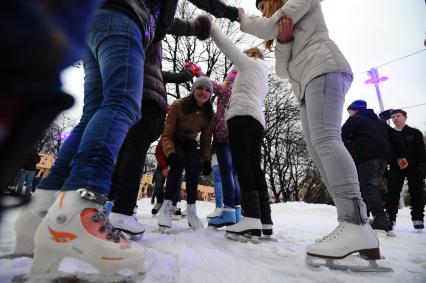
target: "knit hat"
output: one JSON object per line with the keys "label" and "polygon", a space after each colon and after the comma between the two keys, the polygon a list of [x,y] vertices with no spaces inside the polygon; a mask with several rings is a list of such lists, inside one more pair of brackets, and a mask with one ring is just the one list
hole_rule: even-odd
{"label": "knit hat", "polygon": [[229,82],[233,83],[237,74],[238,70],[237,72],[237,68],[236,70],[235,68],[231,70],[228,74],[225,79],[225,81],[229,81]]}
{"label": "knit hat", "polygon": [[256,0],[256,6],[257,10],[258,8],[259,3],[263,0]]}
{"label": "knit hat", "polygon": [[211,94],[213,93],[213,85],[211,81],[208,77],[200,77],[195,80],[191,89],[191,95],[194,93],[195,89],[201,86],[208,88]]}
{"label": "knit hat", "polygon": [[357,100],[353,101],[348,107],[347,110],[354,110],[365,109],[367,108],[367,104],[366,101],[362,100]]}

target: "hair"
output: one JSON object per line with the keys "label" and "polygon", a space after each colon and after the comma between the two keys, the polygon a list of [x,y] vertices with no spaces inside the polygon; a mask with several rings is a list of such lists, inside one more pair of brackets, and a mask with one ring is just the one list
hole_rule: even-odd
{"label": "hair", "polygon": [[252,57],[254,57],[254,56],[263,60],[264,58],[264,56],[262,52],[259,48],[255,47],[252,47],[252,48],[247,49],[243,51],[246,54]]}
{"label": "hair", "polygon": [[[270,17],[279,9],[284,5],[283,0],[262,0],[263,3],[264,1],[265,8],[264,17],[270,18],[268,17]],[[273,39],[265,42],[265,47],[269,50],[270,50],[271,52],[274,41],[274,39]]]}
{"label": "hair", "polygon": [[391,111],[391,115],[398,113],[400,113],[405,117],[407,116],[407,112],[401,109],[395,109]]}
{"label": "hair", "polygon": [[183,99],[182,104],[183,102],[183,109],[184,113],[189,114],[196,112],[196,111],[201,109],[204,114],[206,115],[208,121],[209,120],[210,120],[213,115],[214,117],[214,112],[212,103],[209,99],[206,103],[204,103],[202,107],[198,106],[198,105],[194,96],[194,94],[192,94],[187,98],[189,99]]}

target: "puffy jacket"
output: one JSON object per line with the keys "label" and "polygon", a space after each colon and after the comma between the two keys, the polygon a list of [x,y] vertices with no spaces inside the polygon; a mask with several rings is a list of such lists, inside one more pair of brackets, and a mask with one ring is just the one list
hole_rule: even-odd
{"label": "puffy jacket", "polygon": [[285,16],[292,19],[294,24],[294,29],[292,34],[294,38],[291,42],[282,44],[277,41],[275,51],[276,62],[275,67],[277,75],[290,81],[292,85],[294,93],[299,101],[303,101],[305,88],[311,80],[320,75],[330,72],[345,72],[353,75],[349,64],[342,53],[337,46],[329,37],[328,30],[325,23],[320,4],[318,0],[284,0],[284,5],[269,18],[261,17],[249,17],[245,14],[240,20],[240,27],[241,31],[252,34],[260,38],[267,40],[275,39],[278,34],[278,27],[277,23],[281,18]]}
{"label": "puffy jacket", "polygon": [[215,24],[212,24],[211,33],[211,37],[220,49],[230,61],[234,63],[238,70],[238,74],[235,79],[233,84],[232,93],[225,114],[225,122],[235,116],[250,116],[257,120],[265,127],[265,120],[263,108],[265,98],[268,91],[268,82],[269,66],[264,60],[249,57],[239,49],[235,45]]}
{"label": "puffy jacket", "polygon": [[175,152],[174,141],[175,139],[180,141],[195,140],[199,132],[201,132],[200,143],[201,156],[203,161],[211,161],[211,142],[215,121],[214,113],[213,112],[208,115],[205,111],[197,107],[193,110],[188,110],[190,105],[195,105],[193,94],[191,95],[174,101],[166,118],[163,132],[161,137],[163,150],[166,157]]}

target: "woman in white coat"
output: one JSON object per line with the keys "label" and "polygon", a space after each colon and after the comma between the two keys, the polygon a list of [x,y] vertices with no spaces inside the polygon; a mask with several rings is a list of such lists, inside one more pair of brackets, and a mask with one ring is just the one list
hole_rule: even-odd
{"label": "woman in white coat", "polygon": [[341,139],[341,123],[344,99],[353,79],[351,68],[336,44],[329,38],[327,28],[323,16],[319,0],[256,0],[256,6],[262,13],[264,17],[248,17],[241,8],[239,12],[241,31],[252,34],[263,39],[267,40],[267,47],[271,47],[273,40],[277,40],[275,49],[276,65],[276,71],[279,76],[290,80],[295,94],[300,103],[300,110],[303,132],[309,152],[319,170],[324,181],[333,198],[337,211],[339,225],[332,233],[324,237],[307,247],[307,254],[311,256],[333,258],[343,258],[352,253],[359,251],[363,257],[373,260],[380,258],[379,243],[377,237],[368,222],[365,204],[361,197],[356,168]]}

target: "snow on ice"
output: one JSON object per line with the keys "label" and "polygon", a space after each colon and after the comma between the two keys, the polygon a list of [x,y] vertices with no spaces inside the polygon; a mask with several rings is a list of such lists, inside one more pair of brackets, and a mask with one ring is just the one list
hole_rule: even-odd
{"label": "snow on ice", "polygon": [[[336,225],[336,211],[333,206],[295,202],[272,204],[272,215],[274,223],[274,235],[279,241],[258,244],[234,242],[224,238],[224,230],[202,229],[196,232],[189,229],[186,218],[174,222],[171,235],[158,233],[157,218],[152,217],[150,212],[152,207],[148,199],[141,199],[139,203],[138,219],[147,226],[143,240],[138,242],[147,249],[146,261],[140,263],[145,265],[146,274],[135,281],[144,282],[192,282],[196,283],[239,282],[260,282],[295,282],[299,283],[308,282],[404,282],[409,283],[426,282],[426,231],[419,233],[415,232],[412,226],[409,207],[399,210],[396,229],[397,237],[380,237],[381,254],[386,258],[377,262],[381,265],[393,268],[394,272],[388,273],[361,273],[331,270],[324,267],[317,269],[308,267],[305,263],[305,247],[316,239],[332,231]],[[14,246],[14,222],[19,212],[19,208],[5,213],[0,226],[0,256],[12,253]],[[32,259],[25,257],[12,259],[0,259],[0,282],[11,282],[13,277],[27,273],[30,268]],[[95,269],[86,263],[67,257],[60,263],[60,271],[73,274],[84,273],[92,281],[104,282],[101,276],[97,274]],[[198,201],[197,205],[198,215],[203,218],[206,227],[206,215],[213,210],[215,204]],[[354,264],[364,263],[362,259],[354,255],[348,258],[346,262]]]}

